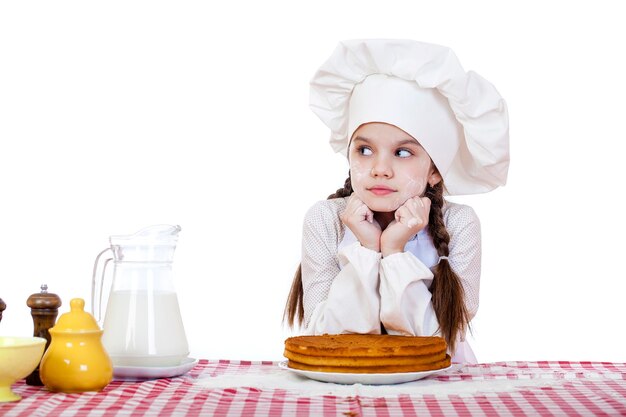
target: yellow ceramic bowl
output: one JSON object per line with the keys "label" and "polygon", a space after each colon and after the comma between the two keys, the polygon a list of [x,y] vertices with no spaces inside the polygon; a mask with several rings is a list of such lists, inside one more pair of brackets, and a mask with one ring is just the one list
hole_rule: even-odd
{"label": "yellow ceramic bowl", "polygon": [[18,380],[26,377],[37,367],[43,355],[46,342],[46,339],[37,337],[0,337],[0,403],[19,400],[21,397],[11,391],[11,385]]}

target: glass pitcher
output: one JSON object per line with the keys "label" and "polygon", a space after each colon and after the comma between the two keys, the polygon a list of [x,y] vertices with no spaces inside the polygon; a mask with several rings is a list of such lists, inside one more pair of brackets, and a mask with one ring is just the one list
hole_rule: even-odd
{"label": "glass pitcher", "polygon": [[[178,365],[188,356],[189,351],[176,293],[173,285],[172,262],[181,226],[158,225],[145,228],[130,236],[110,236],[110,247],[100,253],[95,260],[92,284],[92,307],[95,318],[101,323],[102,300],[105,273],[109,261],[113,260],[113,276],[104,318],[102,342],[112,361],[114,366],[165,367]],[[98,280],[97,272],[100,259],[108,250],[112,252],[113,257],[105,260],[101,275]]]}

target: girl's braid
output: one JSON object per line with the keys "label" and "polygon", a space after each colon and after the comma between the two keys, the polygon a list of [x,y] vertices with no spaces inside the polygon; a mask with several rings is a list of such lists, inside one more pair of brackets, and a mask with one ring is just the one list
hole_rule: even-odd
{"label": "girl's braid", "polygon": [[[459,335],[464,335],[465,330],[468,326],[469,318],[464,298],[464,291],[459,277],[452,269],[447,259],[440,259],[434,270],[434,278],[431,286],[432,302],[439,324],[441,334],[446,340],[453,353]],[[431,201],[428,230],[439,256],[448,256],[450,236],[445,226],[442,209],[444,204],[443,191],[444,187],[442,181],[434,186],[428,186],[425,194]]]}
{"label": "girl's braid", "polygon": [[431,203],[429,218],[428,230],[433,240],[434,244],[439,256],[449,256],[449,250],[448,246],[450,238],[444,223],[442,211],[444,202],[443,195],[443,186],[442,182],[437,183],[433,188],[429,184],[424,195],[430,199]]}

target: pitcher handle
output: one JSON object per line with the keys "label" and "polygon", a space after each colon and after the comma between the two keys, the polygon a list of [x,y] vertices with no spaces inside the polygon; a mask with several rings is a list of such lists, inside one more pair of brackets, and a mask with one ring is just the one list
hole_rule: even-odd
{"label": "pitcher handle", "polygon": [[91,303],[92,313],[98,323],[101,323],[102,317],[102,297],[104,285],[104,278],[107,265],[114,258],[107,258],[104,262],[102,272],[98,278],[97,274],[98,266],[100,259],[107,251],[111,251],[111,248],[106,248],[99,253],[95,259],[92,276]]}

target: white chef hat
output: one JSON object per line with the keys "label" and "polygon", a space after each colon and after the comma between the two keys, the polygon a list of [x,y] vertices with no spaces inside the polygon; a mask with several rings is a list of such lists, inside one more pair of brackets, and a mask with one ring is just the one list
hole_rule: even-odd
{"label": "white chef hat", "polygon": [[475,194],[490,191],[505,183],[509,164],[508,114],[506,104],[493,85],[473,71],[465,72],[453,51],[443,46],[407,40],[351,40],[340,42],[331,56],[318,70],[311,81],[310,107],[331,130],[330,144],[335,151],[346,153],[352,134],[360,125],[370,122],[383,122],[397,126],[418,140],[430,156],[443,178],[449,195]]}

